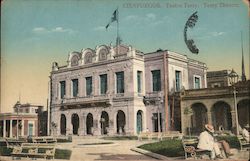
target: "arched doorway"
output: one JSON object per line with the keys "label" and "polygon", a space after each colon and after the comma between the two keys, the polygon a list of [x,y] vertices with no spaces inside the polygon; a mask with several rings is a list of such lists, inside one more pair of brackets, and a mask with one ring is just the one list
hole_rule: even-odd
{"label": "arched doorway", "polygon": [[93,126],[93,116],[90,112],[87,116],[86,122],[86,126],[87,130],[86,128],[87,131],[86,131],[89,136],[89,134],[93,135],[93,128],[92,130]]}
{"label": "arched doorway", "polygon": [[226,102],[220,101],[214,104],[211,111],[212,113],[212,119],[213,125],[215,129],[215,130],[219,130],[219,128],[223,128],[225,130],[231,130],[232,126],[232,120],[230,107]]}
{"label": "arched doorway", "polygon": [[207,116],[207,109],[204,104],[200,103],[196,103],[192,105],[191,108],[193,112],[192,116],[191,117],[191,125],[192,129],[191,130],[192,134],[198,134],[204,130],[205,123],[206,125],[208,121]]}
{"label": "arched doorway", "polygon": [[109,117],[107,112],[106,111],[102,111],[100,122],[101,126],[101,134],[103,135],[108,133],[107,127],[108,129],[109,126]]}
{"label": "arched doorway", "polygon": [[116,120],[117,122],[117,132],[118,134],[123,133],[125,133],[125,123],[126,125],[125,113],[123,111],[119,110],[117,114]]}
{"label": "arched doorway", "polygon": [[71,122],[73,127],[73,133],[74,135],[78,135],[79,123],[79,116],[75,113],[74,113],[71,118]]}
{"label": "arched doorway", "polygon": [[143,132],[143,120],[142,119],[143,113],[140,109],[137,113],[137,134],[139,134],[142,130]]}
{"label": "arched doorway", "polygon": [[60,131],[61,135],[66,135],[66,116],[63,114],[61,114],[60,123]]}
{"label": "arched doorway", "polygon": [[249,114],[250,110],[249,109],[250,103],[250,99],[244,99],[240,101],[239,102],[237,106],[238,112],[238,119],[239,123],[242,128],[247,124],[249,124]]}

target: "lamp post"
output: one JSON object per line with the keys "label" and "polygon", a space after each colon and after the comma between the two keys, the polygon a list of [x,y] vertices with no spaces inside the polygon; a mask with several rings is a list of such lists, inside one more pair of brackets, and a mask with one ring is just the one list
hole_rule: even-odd
{"label": "lamp post", "polygon": [[160,107],[163,102],[163,101],[162,97],[158,97],[158,106],[157,111],[158,125],[158,136],[160,136],[161,131],[160,120],[161,122],[160,117]]}
{"label": "lamp post", "polygon": [[19,138],[19,109],[20,105],[21,105],[19,101],[16,103],[17,120],[17,134],[16,137],[18,141]]}
{"label": "lamp post", "polygon": [[229,76],[230,85],[231,84],[233,88],[234,104],[235,113],[236,125],[236,133],[238,137],[239,134],[239,130],[238,115],[237,107],[236,92],[236,88],[235,84],[236,84],[238,80],[238,76],[239,77],[237,73],[232,69],[231,73],[227,76]]}

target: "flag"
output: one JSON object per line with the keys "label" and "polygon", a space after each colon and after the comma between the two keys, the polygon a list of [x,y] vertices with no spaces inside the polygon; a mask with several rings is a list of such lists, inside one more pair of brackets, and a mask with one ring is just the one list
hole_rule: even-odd
{"label": "flag", "polygon": [[107,29],[105,30],[107,30],[109,26],[112,22],[117,21],[118,23],[118,9],[116,9],[113,13],[111,19],[111,21],[107,24],[105,28]]}

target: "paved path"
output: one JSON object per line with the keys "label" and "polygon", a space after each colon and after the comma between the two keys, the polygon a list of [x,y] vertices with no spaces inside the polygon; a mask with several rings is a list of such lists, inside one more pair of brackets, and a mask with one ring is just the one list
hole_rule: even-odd
{"label": "paved path", "polygon": [[[115,141],[99,139],[95,137],[74,137],[72,143],[58,143],[56,148],[63,149],[67,149],[72,150],[72,152],[70,160],[73,161],[83,161],[104,160],[144,160],[142,161],[151,160],[157,160],[155,159],[150,157],[130,150],[130,149],[149,142],[150,141],[141,141],[133,140]],[[231,160],[240,160],[239,158],[243,159],[244,160],[248,160],[245,158],[249,158],[249,152],[242,152],[227,160],[233,161]],[[0,155],[0,161],[12,161],[11,157],[1,157]],[[168,160],[179,160],[181,159],[174,158],[169,158]],[[30,161],[32,159],[21,159],[25,161],[28,160]],[[90,145],[92,144],[96,144],[98,143],[102,143],[102,144],[96,145]],[[37,161],[41,161],[44,159],[37,159]],[[106,143],[109,143],[112,142],[112,144],[108,144]],[[67,160],[59,160],[61,161],[65,161]],[[105,142],[106,144],[103,144]]]}
{"label": "paved path", "polygon": [[[72,149],[72,153],[71,158],[72,161],[85,160],[83,161],[94,160],[156,160],[152,158],[136,152],[131,151],[130,149],[137,146],[141,144],[143,144],[144,143],[136,140],[116,141],[114,141],[104,140],[96,138],[74,138],[72,143],[66,144],[60,144],[59,143],[58,148],[67,149]],[[110,144],[90,145],[88,144],[98,143],[102,143],[105,142],[113,142]]]}

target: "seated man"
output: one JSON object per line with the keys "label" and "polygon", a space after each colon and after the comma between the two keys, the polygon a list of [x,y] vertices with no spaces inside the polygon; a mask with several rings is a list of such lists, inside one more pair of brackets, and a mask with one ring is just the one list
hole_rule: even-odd
{"label": "seated man", "polygon": [[248,142],[249,142],[249,133],[248,128],[249,130],[249,126],[247,123],[247,126],[246,124],[242,130],[242,135],[244,139]]}
{"label": "seated man", "polygon": [[223,158],[219,147],[222,146],[227,154],[227,155],[231,155],[230,150],[230,148],[227,142],[225,141],[216,142],[213,135],[214,131],[214,129],[212,125],[206,124],[205,127],[205,131],[201,133],[199,137],[199,141],[197,147],[198,148],[204,150],[212,151],[211,152],[211,158],[214,159],[217,157],[217,158],[221,159]]}

